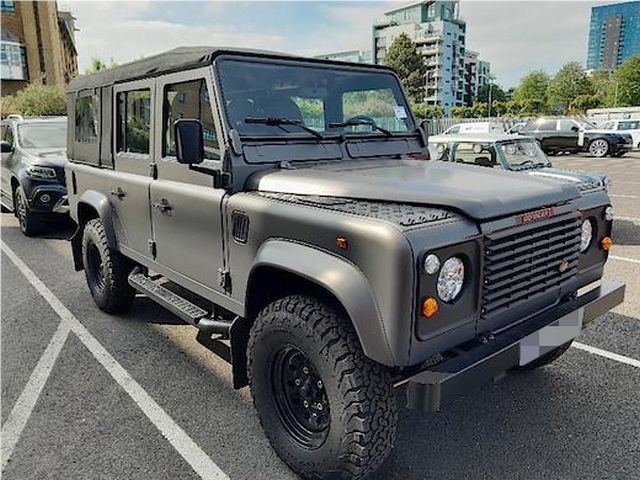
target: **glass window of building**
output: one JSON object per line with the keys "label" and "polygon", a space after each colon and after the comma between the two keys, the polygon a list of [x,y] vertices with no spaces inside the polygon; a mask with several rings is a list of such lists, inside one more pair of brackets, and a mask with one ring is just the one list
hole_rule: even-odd
{"label": "glass window of building", "polygon": [[0,45],[0,55],[1,77],[2,79],[11,80],[28,80],[26,54],[24,46],[19,43],[13,42],[2,41]]}
{"label": "glass window of building", "polygon": [[3,12],[15,12],[15,2],[11,0],[3,0],[1,1],[0,2],[0,10]]}

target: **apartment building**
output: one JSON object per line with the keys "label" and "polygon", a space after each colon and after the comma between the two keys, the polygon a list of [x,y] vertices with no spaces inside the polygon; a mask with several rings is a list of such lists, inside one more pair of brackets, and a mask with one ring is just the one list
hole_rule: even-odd
{"label": "apartment building", "polygon": [[77,54],[75,43],[75,32],[74,17],[68,12],[59,11],[55,1],[16,1],[2,0],[0,4],[2,29],[0,51],[1,85],[2,95],[13,94],[28,84],[33,82],[49,85],[58,85],[64,87],[78,73]]}
{"label": "apartment building", "polygon": [[625,2],[592,7],[589,35],[587,61],[587,70],[603,69],[611,71],[615,69],[628,58],[636,54],[640,54],[640,1]]}

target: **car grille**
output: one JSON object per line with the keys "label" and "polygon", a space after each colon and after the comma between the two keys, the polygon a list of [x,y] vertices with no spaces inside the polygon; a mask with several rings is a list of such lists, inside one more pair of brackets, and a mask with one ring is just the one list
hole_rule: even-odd
{"label": "car grille", "polygon": [[522,305],[528,301],[552,288],[557,287],[575,275],[577,271],[581,230],[581,219],[573,215],[565,215],[547,221],[497,232],[486,235],[482,315],[485,319]]}

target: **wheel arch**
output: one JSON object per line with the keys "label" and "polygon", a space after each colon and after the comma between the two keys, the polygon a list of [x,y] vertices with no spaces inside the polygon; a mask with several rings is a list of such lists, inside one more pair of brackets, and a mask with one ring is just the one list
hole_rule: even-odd
{"label": "wheel arch", "polygon": [[294,293],[308,293],[332,302],[343,311],[354,327],[365,355],[379,363],[389,366],[394,366],[394,358],[386,333],[382,316],[373,291],[364,274],[354,265],[347,260],[328,252],[306,245],[290,241],[273,239],[264,243],[258,251],[250,273],[246,292],[245,305],[246,318],[251,321],[263,306],[277,297]]}

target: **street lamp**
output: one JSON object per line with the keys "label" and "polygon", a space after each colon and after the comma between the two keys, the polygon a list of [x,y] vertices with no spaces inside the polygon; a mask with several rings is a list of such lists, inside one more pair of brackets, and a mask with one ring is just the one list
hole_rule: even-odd
{"label": "street lamp", "polygon": [[489,86],[488,107],[488,118],[491,118],[492,96],[492,92],[493,80],[496,78],[491,74],[489,73],[488,77],[489,81]]}

